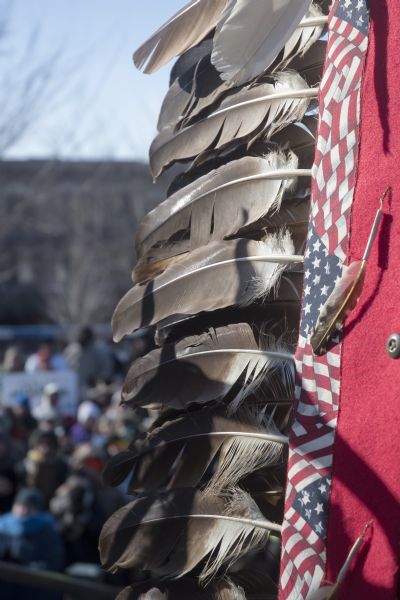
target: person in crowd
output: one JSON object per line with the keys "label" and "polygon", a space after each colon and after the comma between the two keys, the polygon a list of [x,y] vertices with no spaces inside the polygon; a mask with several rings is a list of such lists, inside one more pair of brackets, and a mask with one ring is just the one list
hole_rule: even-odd
{"label": "person in crowd", "polygon": [[95,505],[94,512],[96,527],[103,522],[114,512],[125,503],[124,497],[118,489],[104,486],[102,481],[101,474],[105,465],[106,456],[104,450],[95,447],[91,444],[82,444],[76,448],[71,458],[71,471],[87,478],[91,483],[95,499]]}
{"label": "person in crowd", "polygon": [[[98,540],[101,528],[108,517],[127,501],[126,485],[114,490],[103,485],[101,475],[107,458],[126,448],[133,436],[141,434],[143,419],[148,418],[146,410],[133,412],[120,405],[122,378],[128,366],[129,345],[120,364],[113,360],[111,348],[98,340],[90,327],[80,329],[78,339],[66,349],[65,358],[56,353],[52,344],[43,344],[26,360],[26,372],[33,374],[65,368],[76,369],[80,384],[76,414],[66,417],[61,410],[62,390],[54,381],[45,386],[39,403],[34,407],[26,393],[15,394],[10,403],[0,407],[0,560],[9,560],[32,566],[38,565],[47,568],[58,568],[42,558],[38,535],[30,545],[26,545],[26,536],[36,535],[36,528],[47,519],[53,530],[55,522],[64,543],[66,554],[66,564],[73,568],[76,563],[99,563]],[[5,354],[3,371],[13,372],[24,367],[21,353],[14,345]],[[33,591],[19,588],[16,596],[7,596],[8,588],[0,583],[0,600],[31,600],[32,596],[22,595]],[[146,351],[146,344],[137,341],[131,358],[136,358]],[[29,486],[29,502],[19,495],[19,489]],[[34,599],[47,600],[47,596],[36,590]],[[24,547],[29,548],[28,556],[21,551]],[[40,496],[31,495],[33,487]],[[45,511],[47,506],[54,520]],[[13,527],[17,533],[12,535]]]}
{"label": "person in crowd", "polygon": [[[63,569],[65,559],[63,541],[56,528],[55,520],[52,515],[45,511],[45,503],[42,495],[36,488],[23,488],[17,494],[10,512],[0,516],[0,560],[7,560],[32,568],[59,571]],[[0,582],[0,599],[5,600],[51,600],[60,599],[60,594],[45,590],[10,583]]]}
{"label": "person in crowd", "polygon": [[70,428],[70,436],[73,443],[75,445],[90,441],[94,432],[98,420],[101,414],[101,411],[99,407],[96,403],[89,400],[86,400],[79,405],[77,415],[77,422]]}
{"label": "person in crowd", "polygon": [[10,346],[5,352],[3,361],[2,370],[7,373],[20,372],[24,370],[24,361],[22,352],[18,346]]}
{"label": "person in crowd", "polygon": [[37,488],[43,495],[47,507],[55,491],[66,479],[68,471],[68,467],[65,458],[58,451],[58,439],[54,432],[48,431],[47,432],[35,431],[31,443],[31,449],[28,453],[24,461],[24,468],[27,485]]}
{"label": "person in crowd", "polygon": [[17,464],[21,456],[12,438],[5,432],[0,431],[0,514],[10,511],[12,506],[17,489],[19,480],[17,472]]}
{"label": "person in crowd", "polygon": [[47,371],[60,371],[68,369],[68,365],[64,357],[61,353],[55,351],[54,346],[51,342],[47,342],[41,344],[36,352],[28,357],[25,364],[25,371],[29,373],[35,373]]}
{"label": "person in crowd", "polygon": [[109,407],[112,400],[112,397],[116,390],[116,385],[114,382],[111,384],[107,384],[103,381],[99,381],[95,386],[89,389],[86,394],[86,399],[91,400],[97,404],[102,410],[106,410]]}
{"label": "person in crowd", "polygon": [[50,510],[57,519],[66,543],[68,562],[97,562],[98,534],[104,522],[111,514],[125,503],[124,497],[118,489],[108,488],[102,485],[101,474],[104,467],[105,453],[87,443],[77,447],[71,458],[71,472],[65,483],[58,488],[50,504]]}
{"label": "person in crowd", "polygon": [[111,351],[106,345],[100,343],[96,338],[93,331],[90,327],[84,326],[78,333],[77,340],[66,347],[64,354],[66,360],[69,366],[77,372],[80,388],[83,389],[94,386],[98,380],[108,381],[111,379],[113,371],[113,359]]}
{"label": "person in crowd", "polygon": [[60,405],[59,407],[60,397],[62,391],[56,383],[50,382],[44,386],[42,396],[39,403],[33,410],[33,415],[38,422],[45,421],[55,422],[61,418]]}
{"label": "person in crowd", "polygon": [[30,400],[26,393],[17,393],[14,398],[12,403],[9,408],[9,411],[11,419],[11,433],[14,440],[18,440],[26,450],[29,438],[31,434],[37,427],[37,422],[31,413]]}

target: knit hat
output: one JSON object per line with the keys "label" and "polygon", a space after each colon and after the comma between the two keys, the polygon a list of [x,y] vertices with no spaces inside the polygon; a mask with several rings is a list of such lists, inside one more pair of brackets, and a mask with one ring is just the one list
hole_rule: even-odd
{"label": "knit hat", "polygon": [[17,494],[14,502],[21,505],[30,506],[40,511],[44,509],[45,504],[43,495],[38,489],[31,487],[27,487],[21,489]]}
{"label": "knit hat", "polygon": [[29,397],[24,393],[20,392],[15,395],[14,400],[14,404],[22,407],[28,409],[30,408],[30,402]]}

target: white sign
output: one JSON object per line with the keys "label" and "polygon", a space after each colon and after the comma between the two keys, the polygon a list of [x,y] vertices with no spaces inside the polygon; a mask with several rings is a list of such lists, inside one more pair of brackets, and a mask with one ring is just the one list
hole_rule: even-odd
{"label": "white sign", "polygon": [[78,389],[77,376],[74,371],[64,370],[66,371],[53,371],[34,373],[33,374],[22,372],[5,374],[1,376],[0,380],[2,405],[10,405],[14,403],[15,396],[20,393],[26,394],[29,398],[32,409],[40,402],[44,386],[49,383],[53,383],[57,385],[60,390],[59,408],[61,413],[65,415],[75,415],[76,411],[78,396]]}

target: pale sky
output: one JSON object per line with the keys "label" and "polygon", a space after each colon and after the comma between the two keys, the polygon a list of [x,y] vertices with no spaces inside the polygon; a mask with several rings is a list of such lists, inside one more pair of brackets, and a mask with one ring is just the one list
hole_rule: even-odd
{"label": "pale sky", "polygon": [[[144,75],[133,66],[132,53],[145,39],[184,4],[186,0],[0,0],[0,16],[2,22],[6,14],[6,37],[2,39],[0,49],[2,92],[10,90],[7,100],[11,110],[18,100],[18,83],[26,78],[31,70],[47,61],[54,55],[58,56],[49,96],[37,109],[31,125],[26,132],[5,154],[5,158],[41,158],[50,156],[75,159],[146,159],[148,147],[154,134],[160,104],[167,89],[170,64],[154,75]],[[29,42],[36,33],[35,41]]]}

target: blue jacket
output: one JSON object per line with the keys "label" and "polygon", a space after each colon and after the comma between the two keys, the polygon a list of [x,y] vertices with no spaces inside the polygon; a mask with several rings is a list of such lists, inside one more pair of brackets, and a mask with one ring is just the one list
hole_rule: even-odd
{"label": "blue jacket", "polygon": [[8,559],[23,565],[31,565],[39,568],[53,570],[62,570],[64,563],[64,549],[62,539],[56,529],[54,519],[49,513],[41,512],[32,516],[18,517],[11,513],[0,516],[0,559]]}

